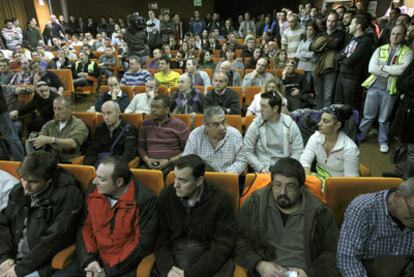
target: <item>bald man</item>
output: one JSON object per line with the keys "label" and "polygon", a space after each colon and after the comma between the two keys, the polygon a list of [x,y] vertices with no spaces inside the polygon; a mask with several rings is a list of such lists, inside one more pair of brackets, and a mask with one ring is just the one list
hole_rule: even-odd
{"label": "bald man", "polygon": [[191,79],[188,74],[184,74],[179,77],[178,82],[178,87],[177,91],[173,92],[171,96],[170,107],[170,111],[174,114],[182,114],[203,113],[203,109],[204,95],[199,90],[192,88],[191,83]]}
{"label": "bald man", "polygon": [[107,101],[111,100],[115,102],[119,105],[121,112],[125,112],[124,111],[128,106],[130,101],[127,93],[121,90],[120,85],[116,77],[112,76],[108,78],[108,83],[109,91],[105,93],[101,93],[95,104],[95,111],[100,112],[101,112],[102,105]]}
{"label": "bald man", "polygon": [[266,71],[266,70],[268,63],[267,59],[263,58],[261,58],[257,61],[256,66],[256,68],[252,72],[245,75],[242,84],[242,89],[244,90],[249,86],[260,86],[260,87],[268,80],[274,77],[272,73]]}
{"label": "bald man", "polygon": [[221,106],[226,114],[241,114],[240,107],[240,101],[239,97],[236,92],[226,87],[229,81],[227,76],[224,72],[214,73],[213,83],[214,89],[207,92],[204,101],[204,110],[211,106]]}
{"label": "bald man", "polygon": [[241,84],[241,78],[239,74],[235,71],[232,70],[232,64],[228,61],[224,61],[220,63],[218,72],[225,73],[228,79],[228,85],[233,86],[240,86]]}
{"label": "bald man", "polygon": [[106,102],[102,106],[102,113],[104,122],[101,123],[97,126],[94,137],[88,147],[85,158],[84,164],[89,165],[98,165],[101,159],[111,155],[117,156],[126,161],[131,161],[136,155],[137,131],[131,124],[127,123],[121,119],[120,114],[121,113],[119,105],[111,100]]}

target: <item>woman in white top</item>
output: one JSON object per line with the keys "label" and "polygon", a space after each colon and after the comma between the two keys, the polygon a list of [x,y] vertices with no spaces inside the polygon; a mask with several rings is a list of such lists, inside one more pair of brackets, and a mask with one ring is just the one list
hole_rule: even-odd
{"label": "woman in white top", "polygon": [[274,77],[264,82],[260,93],[256,94],[253,99],[253,100],[247,109],[246,115],[260,115],[261,113],[260,102],[261,98],[261,94],[265,93],[266,92],[275,92],[279,94],[282,98],[282,113],[287,114],[289,113],[287,109],[287,101],[285,97],[285,89],[283,83],[278,77]]}
{"label": "woman in white top", "polygon": [[319,130],[314,133],[309,139],[300,160],[301,163],[305,169],[307,175],[311,175],[311,167],[315,157],[317,162],[316,169],[318,175],[322,177],[335,176],[359,176],[359,149],[352,139],[347,136],[342,130],[346,121],[352,116],[352,107],[345,105],[332,105],[325,109],[318,124]]}

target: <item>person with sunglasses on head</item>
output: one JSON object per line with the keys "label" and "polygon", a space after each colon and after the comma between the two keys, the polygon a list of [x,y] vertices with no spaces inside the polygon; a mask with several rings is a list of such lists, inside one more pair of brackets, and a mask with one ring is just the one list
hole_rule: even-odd
{"label": "person with sunglasses on head", "polygon": [[342,275],[347,277],[366,276],[386,277],[395,276],[411,276],[414,271],[414,261],[412,258],[414,255],[414,178],[409,178],[400,184],[399,187],[361,195],[355,198],[349,205],[345,214],[338,243],[337,260],[337,266]]}
{"label": "person with sunglasses on head", "polygon": [[359,176],[359,151],[358,147],[355,143],[343,130],[346,122],[351,116],[353,112],[351,106],[347,105],[332,105],[323,110],[320,121],[318,125],[319,130],[314,133],[309,139],[301,157],[300,161],[305,169],[307,175],[311,174],[312,163],[316,158],[316,174],[323,178],[330,176]]}

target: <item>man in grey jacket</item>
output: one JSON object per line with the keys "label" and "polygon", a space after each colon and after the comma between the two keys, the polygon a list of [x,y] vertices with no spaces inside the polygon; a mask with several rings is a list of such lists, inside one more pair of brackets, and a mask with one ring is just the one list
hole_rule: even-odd
{"label": "man in grey jacket", "polygon": [[299,160],[303,150],[303,140],[299,129],[295,122],[287,115],[281,114],[282,100],[278,93],[267,92],[261,95],[261,117],[256,117],[248,129],[244,138],[244,145],[246,156],[248,163],[253,169],[256,172],[268,173],[270,166],[276,163],[281,157],[290,157]]}

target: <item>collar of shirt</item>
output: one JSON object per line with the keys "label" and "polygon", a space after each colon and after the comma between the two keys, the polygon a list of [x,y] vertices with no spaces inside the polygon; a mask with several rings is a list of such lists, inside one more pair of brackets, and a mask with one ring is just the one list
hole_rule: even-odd
{"label": "collar of shirt", "polygon": [[113,132],[113,131],[120,126],[121,120],[120,118],[117,123],[112,127],[110,128],[107,126],[111,134],[111,137]]}
{"label": "collar of shirt", "polygon": [[200,187],[197,196],[191,199],[180,198],[181,201],[183,205],[187,208],[192,208],[200,201],[202,194],[204,190],[204,182]]}
{"label": "collar of shirt", "polygon": [[[120,98],[122,95],[122,90],[119,90],[118,95],[117,93],[117,98]],[[112,91],[109,91],[106,93],[112,97]]]}

